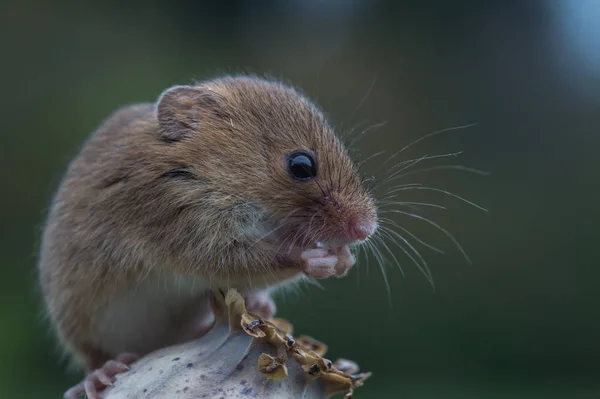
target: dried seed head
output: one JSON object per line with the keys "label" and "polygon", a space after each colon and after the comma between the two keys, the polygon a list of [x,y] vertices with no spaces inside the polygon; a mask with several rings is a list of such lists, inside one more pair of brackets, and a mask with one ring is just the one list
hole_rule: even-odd
{"label": "dried seed head", "polygon": [[201,393],[206,399],[223,397],[234,398],[245,398],[252,396],[267,398],[328,398],[334,394],[346,392],[346,399],[350,399],[354,390],[362,385],[371,373],[355,374],[359,370],[355,363],[342,359],[333,363],[322,357],[327,351],[326,345],[312,338],[304,336],[295,339],[291,336],[292,326],[287,321],[279,319],[275,322],[266,321],[246,311],[243,297],[236,290],[230,290],[226,293],[214,292],[213,302],[216,319],[215,325],[210,332],[200,339],[154,352],[134,363],[130,371],[118,376],[113,386],[103,392],[102,399],[128,398],[143,393],[142,397],[163,398],[196,398]]}

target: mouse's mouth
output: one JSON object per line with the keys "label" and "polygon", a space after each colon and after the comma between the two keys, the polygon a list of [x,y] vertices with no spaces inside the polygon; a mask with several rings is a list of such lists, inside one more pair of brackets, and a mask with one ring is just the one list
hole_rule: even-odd
{"label": "mouse's mouth", "polygon": [[295,250],[320,249],[325,249],[338,250],[344,248],[353,248],[360,245],[361,241],[351,241],[334,237],[335,238],[317,240],[309,238],[305,238],[304,240],[301,240],[293,245]]}
{"label": "mouse's mouth", "polygon": [[272,245],[279,247],[276,251],[290,254],[310,249],[315,249],[319,248],[335,250],[345,248],[353,248],[364,242],[364,240],[354,240],[349,236],[347,232],[341,229],[338,230],[335,226],[315,230],[310,228],[306,228],[302,225],[282,225],[275,224],[272,230],[274,234],[270,235]]}
{"label": "mouse's mouth", "polygon": [[297,233],[290,232],[289,234],[280,235],[275,239],[275,243],[278,247],[278,250],[289,254],[298,253],[298,254],[305,250],[314,249],[330,249],[335,250],[347,247],[351,248],[359,244],[359,241],[350,241],[338,238],[326,239],[319,239]]}
{"label": "mouse's mouth", "polygon": [[360,244],[360,242],[358,241],[351,241],[351,242],[339,240],[331,240],[333,241],[319,242],[315,242],[314,244],[314,248],[334,249],[346,247],[350,247],[351,248],[356,246]]}

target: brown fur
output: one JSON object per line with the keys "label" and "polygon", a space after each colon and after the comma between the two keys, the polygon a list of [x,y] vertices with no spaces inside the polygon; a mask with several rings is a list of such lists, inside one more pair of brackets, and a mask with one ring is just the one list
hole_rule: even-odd
{"label": "brown fur", "polygon": [[[123,349],[109,343],[102,331],[112,331],[101,314],[113,321],[113,313],[145,281],[160,281],[179,278],[189,281],[172,285],[183,288],[171,302],[172,292],[167,289],[169,301],[151,306],[167,306],[173,328],[183,325],[194,311],[190,304],[201,303],[207,285],[234,286],[245,291],[275,284],[298,276],[302,267],[295,248],[312,246],[317,242],[348,242],[347,227],[349,218],[377,219],[373,200],[364,188],[354,165],[322,114],[308,99],[287,85],[251,77],[224,77],[192,86],[179,86],[166,90],[156,103],[127,106],[116,112],[95,132],[69,167],[52,204],[43,237],[40,265],[40,280],[49,313],[63,343],[90,367],[95,367]],[[317,161],[319,172],[315,182],[298,182],[291,179],[286,169],[286,155],[297,150],[311,151]],[[165,330],[164,335],[152,337],[135,349],[143,353],[188,337]],[[139,340],[139,331],[131,331],[131,344]],[[188,287],[190,281],[198,283],[203,289]]]}

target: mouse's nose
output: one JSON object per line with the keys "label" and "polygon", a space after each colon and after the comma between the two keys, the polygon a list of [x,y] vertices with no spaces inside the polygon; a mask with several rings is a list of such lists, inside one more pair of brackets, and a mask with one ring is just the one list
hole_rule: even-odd
{"label": "mouse's nose", "polygon": [[364,240],[374,233],[377,227],[377,223],[372,222],[358,218],[351,218],[348,223],[348,230],[350,238],[355,241],[362,241]]}

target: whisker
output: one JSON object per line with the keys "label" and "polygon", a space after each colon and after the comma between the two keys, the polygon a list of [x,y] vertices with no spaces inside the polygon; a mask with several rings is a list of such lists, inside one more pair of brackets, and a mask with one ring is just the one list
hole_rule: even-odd
{"label": "whisker", "polygon": [[456,170],[474,174],[482,176],[488,176],[491,174],[485,171],[461,165],[443,165],[437,166],[407,172],[400,174],[396,174],[390,177],[389,181],[396,180],[408,176],[421,173],[438,170]]}
{"label": "whisker", "polygon": [[384,150],[381,151],[377,152],[358,162],[357,166],[359,169],[370,160],[375,158],[387,152]]}
{"label": "whisker", "polygon": [[[396,257],[387,244],[386,244],[384,239],[378,235],[374,235],[373,239],[379,242],[388,252],[392,258],[394,260],[402,275],[402,276],[406,276],[403,269],[400,264],[400,263]],[[385,232],[381,233],[384,234]]]}
{"label": "whisker", "polygon": [[[422,267],[412,255],[399,243],[390,235],[390,230],[384,226],[380,226],[382,230],[382,232],[381,233],[391,240],[397,247],[403,251],[406,256],[408,256],[411,261],[422,271]],[[401,240],[407,244],[407,241],[400,235],[396,233],[399,238],[401,238]],[[427,278],[427,274],[425,274],[426,276]]]}
{"label": "whisker", "polygon": [[[408,169],[418,163],[422,161],[448,157],[457,156],[463,153],[463,151],[459,151],[451,153],[444,154],[430,155],[426,155],[416,158],[407,160],[400,162],[393,166],[388,170],[389,175],[377,180],[372,177],[373,182],[369,188],[369,192],[382,184],[395,180],[396,180],[396,176],[403,171]],[[375,174],[378,174],[386,163],[397,154],[394,154],[384,162],[376,172]],[[408,165],[398,170],[394,170],[403,165]]]}
{"label": "whisker", "polygon": [[428,155],[430,154],[426,154],[416,159],[414,159],[400,162],[393,166],[390,170],[391,171],[397,168],[398,167],[405,165],[404,167],[400,169],[393,172],[388,178],[388,180],[392,179],[393,178],[399,173],[424,160],[433,159]]}
{"label": "whisker", "polygon": [[316,179],[314,180],[313,180],[317,185],[324,197],[327,197],[328,196],[322,187],[319,183],[317,179]]}
{"label": "whisker", "polygon": [[414,162],[414,161],[423,160],[428,160],[444,158],[451,157],[457,157],[463,154],[465,152],[463,151],[456,151],[454,152],[441,154],[427,155],[398,162],[390,169],[392,169],[399,166]]}
{"label": "whisker", "polygon": [[322,203],[318,200],[309,196],[304,194],[298,190],[294,190],[295,194],[302,196],[302,197],[307,199],[319,205],[322,205]]}
{"label": "whisker", "polygon": [[359,253],[364,256],[365,262],[366,274],[367,278],[369,274],[369,262],[368,249],[368,245],[367,245],[370,238],[368,238],[368,239],[362,242],[358,245],[358,250],[363,251]]}
{"label": "whisker", "polygon": [[431,137],[447,132],[465,129],[476,126],[479,123],[472,123],[470,124],[457,126],[441,129],[425,135],[415,140],[404,147],[398,152],[400,153],[411,147],[419,142]]}
{"label": "whisker", "polygon": [[414,187],[423,186],[422,184],[418,183],[408,183],[406,184],[401,184],[396,186],[390,187],[384,197],[377,201],[378,203],[381,202],[394,198],[398,197],[390,194],[390,191],[394,189],[402,188],[407,187]]}
{"label": "whisker", "polygon": [[[423,257],[417,249],[406,239],[399,233],[384,226],[380,226],[385,234],[386,232],[388,236],[399,248],[401,248],[406,255],[410,257],[421,272],[427,279],[434,289],[435,288],[431,272],[427,263]],[[415,258],[410,255],[406,249],[393,239],[393,235],[399,239],[407,245],[419,259],[421,263],[417,262]]]}
{"label": "whisker", "polygon": [[289,245],[286,252],[288,254],[290,254],[293,248],[293,247],[297,241],[298,235],[300,234],[300,230],[298,229],[297,229],[295,234],[293,235]]}
{"label": "whisker", "polygon": [[462,247],[452,234],[438,224],[425,217],[415,214],[409,212],[405,212],[400,210],[389,210],[385,213],[397,213],[422,220],[431,225],[435,227],[448,237],[454,244],[461,253],[465,259],[469,264],[473,264],[470,259]]}
{"label": "whisker", "polygon": [[[260,237],[252,243],[248,249],[252,248],[258,243],[271,234],[279,230],[284,227],[288,226],[290,222],[287,220],[291,217],[293,217],[294,213],[301,211],[303,209],[297,208],[289,212],[281,221],[281,225],[272,229]],[[227,247],[237,240],[245,235],[245,233],[242,233],[231,240],[225,245],[223,249]]]}
{"label": "whisker", "polygon": [[382,275],[388,296],[388,301],[390,306],[392,305],[391,298],[391,290],[385,269],[385,262],[383,257],[379,251],[377,247],[375,247],[371,241],[366,241],[367,244],[374,256],[376,260],[379,264]]}
{"label": "whisker", "polygon": [[345,138],[346,139],[351,138],[358,129],[364,124],[368,123],[368,120],[361,120],[352,126],[349,130],[345,130],[344,125],[343,127],[343,122],[341,122],[338,129],[341,133],[339,134]]}
{"label": "whisker", "polygon": [[315,236],[314,235],[312,232],[312,224],[314,220],[317,215],[317,213],[314,213],[310,219],[309,222],[307,230],[307,235],[311,236]]}
{"label": "whisker", "polygon": [[425,160],[429,160],[441,158],[454,157],[461,155],[464,151],[457,151],[459,152],[448,153],[444,154],[432,155],[431,156],[427,154],[418,158],[401,162],[392,167],[391,170],[399,166],[406,165],[402,168],[395,171],[389,176],[387,181],[393,180],[400,173]]}
{"label": "whisker", "polygon": [[[284,227],[288,226],[287,222],[269,231],[260,237],[251,244],[248,249],[250,249],[260,242],[265,238],[271,234],[279,230]],[[240,236],[238,238],[242,236],[240,234]]]}
{"label": "whisker", "polygon": [[369,96],[377,81],[377,75],[375,75],[367,91],[357,106],[354,111],[354,114],[356,114],[364,104]]}
{"label": "whisker", "polygon": [[[387,159],[383,163],[378,171],[378,172],[393,159],[395,158],[407,149],[411,147],[417,143],[428,138],[442,133],[454,130],[465,129],[477,125],[477,123],[471,123],[473,124],[452,127],[436,131],[425,135],[413,141],[399,150],[394,153]],[[442,157],[459,155],[462,151],[458,153],[439,155],[434,155],[426,159],[442,158]],[[403,161],[397,164],[402,165],[415,160],[414,158],[413,160]]]}
{"label": "whisker", "polygon": [[370,126],[366,128],[352,138],[347,145],[348,150],[358,143],[361,139],[365,137],[367,133],[375,129],[385,126],[387,124],[387,120],[379,123]]}
{"label": "whisker", "polygon": [[355,270],[356,276],[356,285],[358,289],[360,285],[360,271],[358,266],[361,264],[360,260],[362,253],[362,247],[357,245],[354,249],[354,253],[357,265],[356,266],[356,272]]}
{"label": "whisker", "polygon": [[387,206],[394,206],[415,205],[419,205],[424,206],[433,207],[441,209],[447,209],[446,207],[438,204],[430,203],[419,202],[403,201],[385,201],[385,203],[381,204],[379,208],[383,208]]}
{"label": "whisker", "polygon": [[418,237],[407,229],[401,226],[397,223],[391,219],[387,218],[380,218],[380,220],[384,223],[388,223],[397,228],[401,230],[407,234],[416,241],[423,245],[424,246],[432,250],[441,254],[445,254],[445,251],[442,250],[427,243]]}
{"label": "whisker", "polygon": [[389,191],[389,194],[393,194],[401,191],[412,190],[422,190],[438,192],[442,193],[462,201],[472,206],[485,212],[488,212],[488,210],[477,204],[462,197],[458,195],[445,190],[431,187],[421,186],[414,186],[410,187],[405,187],[395,188]]}
{"label": "whisker", "polygon": [[326,230],[327,228],[327,220],[323,218],[321,226],[317,229],[313,235],[314,237],[318,237],[322,236],[322,232]]}

